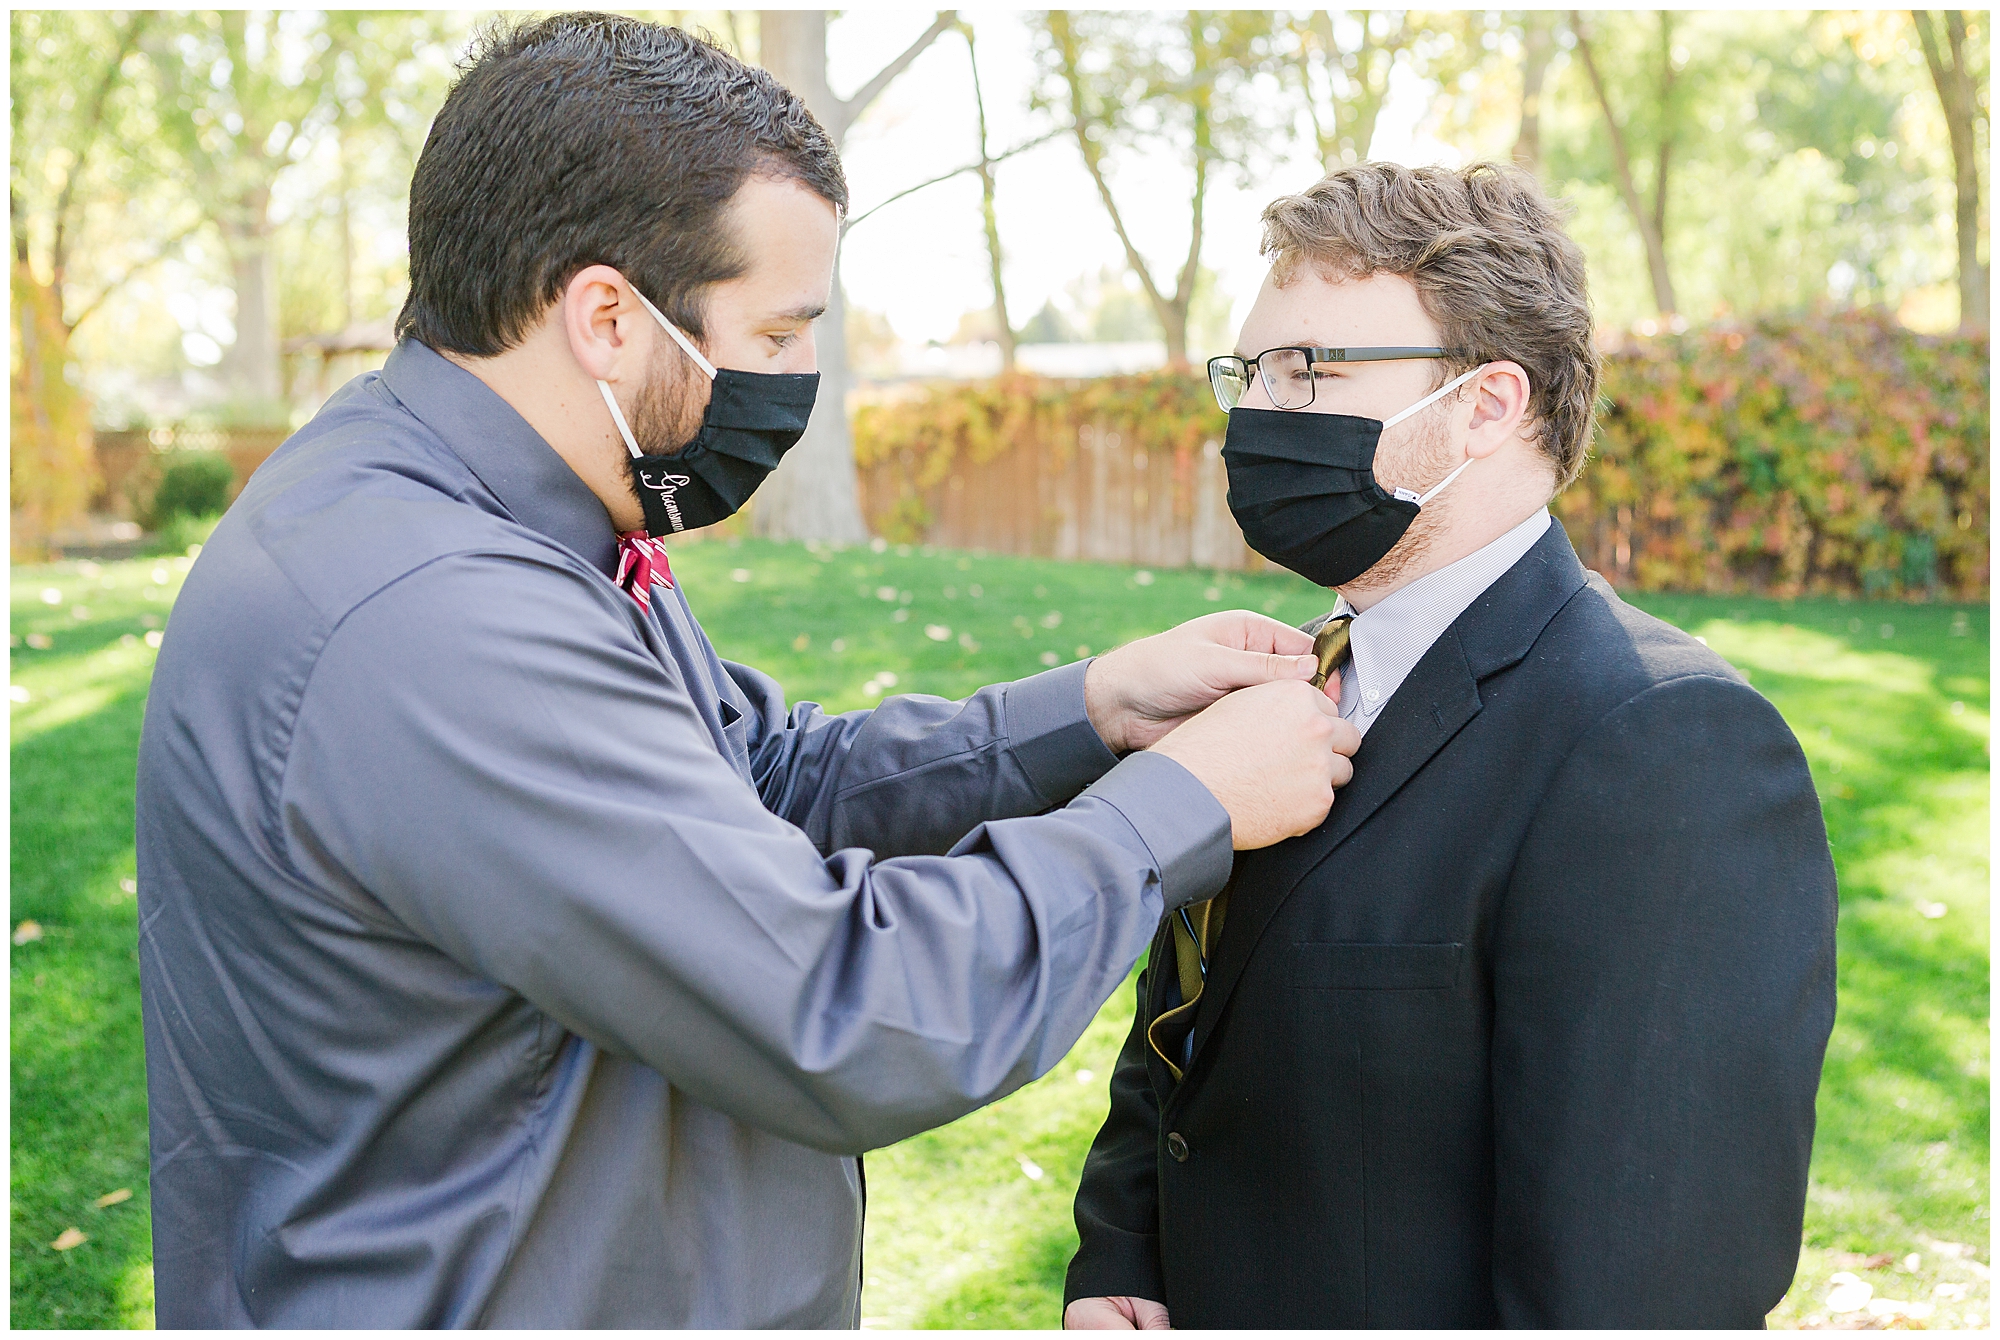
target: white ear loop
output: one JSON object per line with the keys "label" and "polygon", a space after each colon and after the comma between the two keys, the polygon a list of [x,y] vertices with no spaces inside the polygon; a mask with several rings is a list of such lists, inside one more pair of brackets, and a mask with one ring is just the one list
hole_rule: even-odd
{"label": "white ear loop", "polygon": [[1464,383],[1483,370],[1483,364],[1456,378],[1384,422],[1384,429],[1392,427],[1423,409]]}
{"label": "white ear loop", "polygon": [[[1483,364],[1458,377],[1383,423],[1385,430],[1416,413],[1467,381],[1484,369]],[[1416,503],[1420,508],[1440,493],[1472,463],[1473,458],[1469,457],[1432,488],[1421,495],[1406,488],[1396,488],[1393,495],[1398,499]]]}
{"label": "white ear loop", "polygon": [[602,379],[596,382],[613,417],[619,432],[625,443],[631,456],[636,459],[641,457],[642,453],[616,401],[609,384]]}
{"label": "white ear loop", "polygon": [[717,375],[717,368],[706,359],[690,340],[643,295],[634,288],[632,292],[696,365],[713,381]]}
{"label": "white ear loop", "polygon": [[[717,375],[717,370],[679,329],[671,322],[642,294],[635,287],[631,291],[695,364],[713,381]],[[642,453],[608,383],[598,379],[597,384],[631,456],[636,459],[641,457]]]}

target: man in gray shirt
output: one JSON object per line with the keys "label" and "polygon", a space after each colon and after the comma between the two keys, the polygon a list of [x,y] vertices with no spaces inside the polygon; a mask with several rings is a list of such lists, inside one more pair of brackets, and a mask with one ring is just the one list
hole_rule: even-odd
{"label": "man in gray shirt", "polygon": [[1100,658],[951,702],[912,695],[840,717],[786,701],[770,678],[716,657],[656,536],[734,511],[797,437],[812,401],[812,320],[825,305],[845,188],[831,145],[798,101],[762,73],[670,28],[574,13],[489,38],[434,124],[411,190],[411,294],[388,366],[347,386],[254,476],[189,575],[155,672],[140,754],[137,815],[158,1321],[164,1326],[825,1326],[857,1323],[862,1152],[955,1118],[1046,1072],[1127,974],[1164,912],[1220,890],[1232,852],[1309,830],[1325,817],[1359,737],[1316,689],[1305,635],[1250,614],[1214,615]]}

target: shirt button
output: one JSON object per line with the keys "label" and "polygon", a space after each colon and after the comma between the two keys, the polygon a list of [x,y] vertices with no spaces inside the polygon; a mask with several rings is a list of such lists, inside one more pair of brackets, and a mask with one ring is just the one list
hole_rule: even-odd
{"label": "shirt button", "polygon": [[1371,703],[1379,701],[1382,695],[1380,690],[1375,688],[1370,688],[1365,691],[1364,698]]}
{"label": "shirt button", "polygon": [[1179,1132],[1170,1132],[1166,1139],[1167,1150],[1176,1162],[1185,1162],[1189,1156],[1189,1147],[1187,1142]]}

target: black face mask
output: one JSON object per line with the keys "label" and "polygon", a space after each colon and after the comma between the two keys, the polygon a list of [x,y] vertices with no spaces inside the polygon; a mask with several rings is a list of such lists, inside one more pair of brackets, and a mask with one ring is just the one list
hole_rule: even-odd
{"label": "black face mask", "polygon": [[1356,416],[1237,407],[1231,411],[1222,454],[1228,475],[1228,504],[1251,549],[1317,584],[1331,588],[1358,578],[1387,555],[1417,516],[1423,503],[1434,497],[1470,463],[1470,458],[1424,495],[1398,488],[1393,495],[1380,487],[1373,474],[1375,454],[1384,429],[1415,413],[1474,375],[1468,372],[1385,422]]}
{"label": "black face mask", "polygon": [[633,294],[713,385],[701,428],[689,443],[669,456],[643,455],[607,381],[596,382],[629,453],[629,475],[644,514],[647,534],[654,537],[715,524],[738,511],[804,433],[816,396],[820,374],[757,373],[715,367],[659,309],[634,287]]}
{"label": "black face mask", "polygon": [[756,373],[717,368],[701,429],[685,447],[669,456],[640,455],[629,458],[630,477],[644,513],[648,533],[656,537],[713,524],[738,511],[803,434],[816,397],[819,374]]}

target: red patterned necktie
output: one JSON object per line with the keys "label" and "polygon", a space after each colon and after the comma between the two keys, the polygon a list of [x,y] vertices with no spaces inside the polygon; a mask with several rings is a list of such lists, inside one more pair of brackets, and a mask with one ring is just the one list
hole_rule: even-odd
{"label": "red patterned necktie", "polygon": [[642,611],[651,611],[651,587],[656,584],[672,589],[674,585],[665,544],[642,530],[634,530],[619,534],[619,561],[615,582],[630,595]]}

